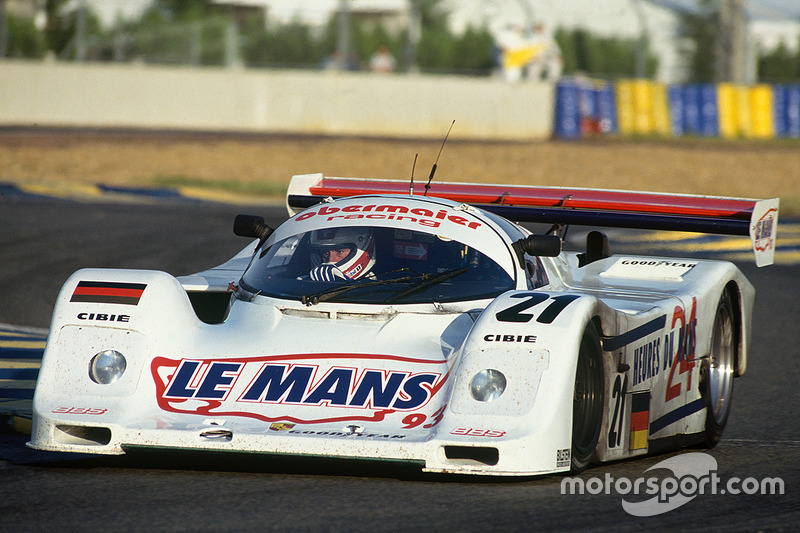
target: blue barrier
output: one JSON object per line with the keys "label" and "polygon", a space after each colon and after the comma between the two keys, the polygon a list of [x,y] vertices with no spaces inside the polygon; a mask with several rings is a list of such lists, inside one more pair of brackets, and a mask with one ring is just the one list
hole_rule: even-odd
{"label": "blue barrier", "polygon": [[677,85],[670,85],[667,90],[668,92],[668,101],[671,126],[671,132],[673,136],[681,136],[685,134],[686,130],[686,116],[684,92],[684,87]]}
{"label": "blue barrier", "polygon": [[785,89],[785,131],[784,135],[787,137],[796,138],[800,137],[800,84],[787,86]]}
{"label": "blue barrier", "polygon": [[683,88],[682,94],[683,102],[683,109],[684,133],[696,135],[700,134],[701,128],[701,121],[699,89],[699,85],[688,85]]}
{"label": "blue barrier", "polygon": [[779,85],[773,86],[773,124],[776,138],[796,138],[800,137],[800,84],[793,85]]}
{"label": "blue barrier", "polygon": [[618,130],[616,103],[614,88],[609,83],[581,80],[570,80],[561,80],[556,87],[555,126],[555,136],[565,140],[574,140],[586,135],[602,133],[614,133]]}
{"label": "blue barrier", "polygon": [[682,102],[683,134],[706,136],[717,136],[719,132],[719,121],[716,86],[711,84],[691,84],[682,87]]}
{"label": "blue barrier", "polygon": [[711,137],[719,135],[719,119],[718,108],[717,89],[715,85],[711,84],[704,84],[699,87],[700,134],[704,136]]}
{"label": "blue barrier", "polygon": [[555,135],[559,138],[567,140],[573,140],[581,137],[580,120],[580,90],[577,84],[570,80],[563,80],[557,84],[556,91],[555,130]]}
{"label": "blue barrier", "polygon": [[784,86],[775,86],[773,89],[773,126],[776,137],[782,137],[786,136],[788,129],[787,105],[788,87]]}
{"label": "blue barrier", "polygon": [[[558,83],[556,88],[555,137],[572,140],[592,134],[619,133],[618,99],[625,96],[617,92],[621,84],[569,79]],[[717,137],[723,134],[720,124],[721,118],[720,97],[717,84],[685,84],[667,86],[667,101],[671,136],[693,135],[707,137]],[[772,112],[774,138],[800,138],[800,84],[771,85],[772,109],[763,109],[764,98],[759,99],[761,109],[753,108],[754,100],[743,100],[738,103],[748,108],[743,110],[748,113],[761,113]],[[772,130],[758,136],[763,137],[773,136]],[[763,91],[763,86],[754,86],[753,90]],[[752,117],[766,119],[762,114]],[[763,131],[763,119],[759,124]],[[632,95],[627,95],[627,103]]]}
{"label": "blue barrier", "polygon": [[613,85],[606,83],[595,89],[597,115],[599,120],[600,128],[600,132],[608,134],[618,132],[618,126],[615,93]]}
{"label": "blue barrier", "polygon": [[599,133],[599,122],[597,110],[597,101],[594,88],[591,84],[587,83],[579,83],[580,99],[579,103],[580,105],[581,129],[582,136],[595,133]]}

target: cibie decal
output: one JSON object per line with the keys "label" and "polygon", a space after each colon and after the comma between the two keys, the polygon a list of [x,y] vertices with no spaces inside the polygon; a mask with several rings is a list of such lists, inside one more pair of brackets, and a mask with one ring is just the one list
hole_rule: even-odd
{"label": "cibie decal", "polygon": [[307,210],[297,216],[294,220],[299,222],[318,216],[326,217],[326,221],[363,219],[382,220],[392,220],[403,221],[433,228],[439,227],[442,222],[451,223],[473,229],[479,228],[482,224],[441,208],[436,211],[425,208],[410,208],[401,205],[381,204],[370,204],[366,205],[349,205],[345,207],[324,206]]}
{"label": "cibie decal", "polygon": [[[449,376],[440,371],[445,368],[446,362],[366,354],[301,354],[292,356],[270,356],[251,358],[211,359],[171,359],[160,357],[154,359],[151,366],[159,406],[165,411],[220,416],[242,416],[270,422],[315,423],[338,421],[379,421],[390,413],[423,410]],[[348,366],[359,359],[370,361],[381,360],[383,366],[391,365],[399,368],[391,370]],[[346,359],[348,365],[335,364],[337,359]],[[284,427],[276,426],[269,428],[279,432]]]}
{"label": "cibie decal", "polygon": [[82,312],[77,315],[77,319],[82,320],[96,321],[119,322],[130,322],[130,315],[124,314],[114,315],[116,314],[98,313],[92,313]]}

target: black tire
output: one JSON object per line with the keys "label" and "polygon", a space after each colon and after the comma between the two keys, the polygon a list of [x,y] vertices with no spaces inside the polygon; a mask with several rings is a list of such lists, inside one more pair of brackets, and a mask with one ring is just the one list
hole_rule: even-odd
{"label": "black tire", "polygon": [[712,330],[711,346],[708,358],[703,361],[700,374],[700,389],[707,413],[703,444],[709,448],[713,447],[719,442],[729,415],[732,399],[735,368],[738,356],[739,336],[739,325],[730,291],[726,289],[719,300]]}
{"label": "black tire", "polygon": [[605,384],[599,335],[594,325],[590,323],[584,332],[580,346],[576,370],[573,403],[572,447],[571,454],[571,471],[575,473],[582,471],[594,460],[602,423]]}

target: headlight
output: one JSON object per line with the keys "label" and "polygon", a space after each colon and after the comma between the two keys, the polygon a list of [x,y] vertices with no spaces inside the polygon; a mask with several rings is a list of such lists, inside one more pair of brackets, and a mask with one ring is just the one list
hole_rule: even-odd
{"label": "headlight", "polygon": [[95,383],[102,384],[111,384],[118,380],[123,374],[126,368],[126,362],[125,358],[121,353],[114,350],[104,350],[93,357],[90,362],[89,369],[89,376]]}
{"label": "headlight", "polygon": [[481,371],[474,376],[470,383],[470,391],[473,398],[482,402],[490,402],[502,395],[506,387],[506,377],[500,372],[493,369],[487,369]]}

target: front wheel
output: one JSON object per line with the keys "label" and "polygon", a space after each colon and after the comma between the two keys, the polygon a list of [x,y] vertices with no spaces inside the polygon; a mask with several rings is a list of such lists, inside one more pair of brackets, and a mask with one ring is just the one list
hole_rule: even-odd
{"label": "front wheel", "polygon": [[718,304],[712,332],[711,347],[709,357],[703,364],[701,371],[700,389],[706,408],[707,413],[704,443],[709,448],[715,446],[720,439],[730,412],[732,398],[735,367],[739,340],[739,329],[732,298],[730,292],[726,289],[723,293]]}
{"label": "front wheel", "polygon": [[588,466],[594,457],[601,430],[605,385],[599,335],[594,325],[590,323],[584,332],[580,346],[575,377],[573,411],[571,465],[572,472],[580,472]]}

